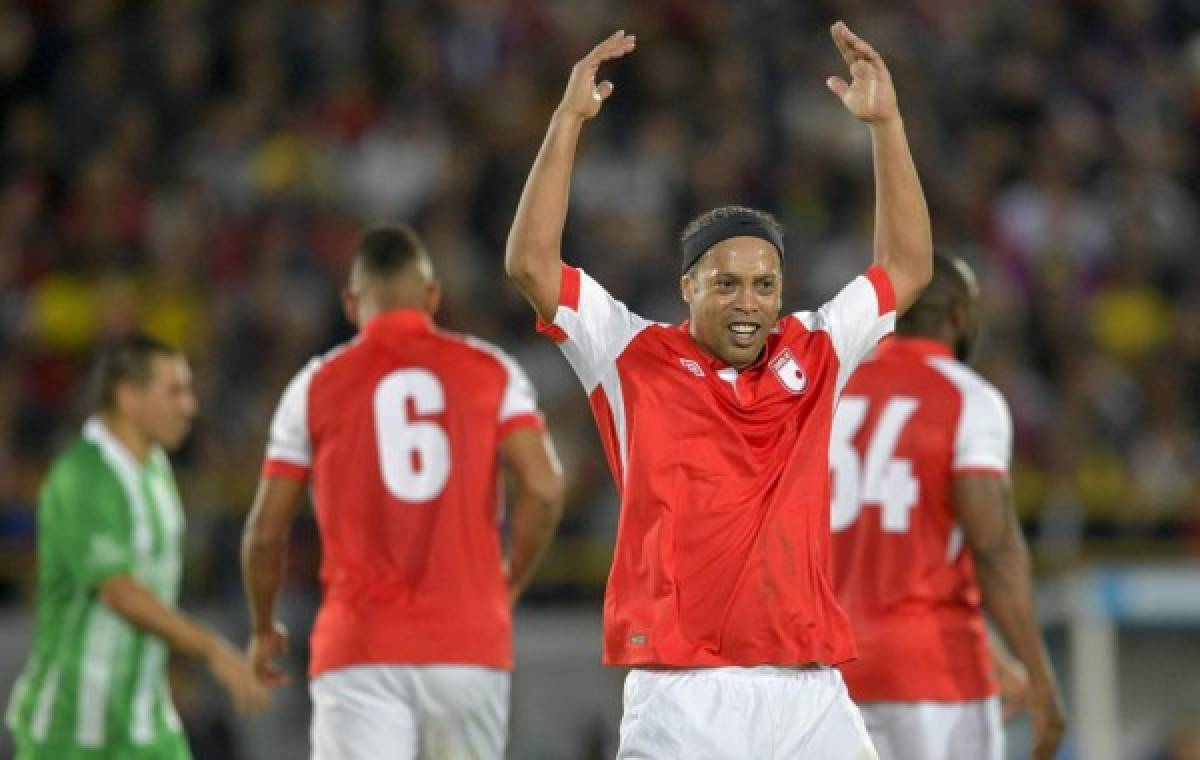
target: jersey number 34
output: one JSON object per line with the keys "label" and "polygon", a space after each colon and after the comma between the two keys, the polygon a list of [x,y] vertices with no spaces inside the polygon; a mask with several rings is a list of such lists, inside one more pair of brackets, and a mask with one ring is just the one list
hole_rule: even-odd
{"label": "jersey number 34", "polygon": [[854,446],[854,440],[868,415],[869,399],[857,396],[843,396],[838,405],[832,428],[830,455],[832,480],[831,528],[836,532],[851,527],[865,506],[878,506],[882,511],[880,522],[883,532],[904,533],[909,529],[911,509],[919,502],[919,486],[910,459],[895,459],[896,445],[905,426],[919,405],[916,399],[901,396],[888,399],[865,445],[865,456]]}
{"label": "jersey number 34", "polygon": [[[408,368],[392,372],[381,380],[374,394],[375,425],[380,466],[384,484],[393,497],[403,502],[420,503],[436,499],[446,486],[451,466],[449,440],[445,430],[434,421],[419,418],[440,414],[445,411],[445,394],[441,383],[432,372],[420,368]],[[408,415],[411,403],[413,413],[412,418]]]}

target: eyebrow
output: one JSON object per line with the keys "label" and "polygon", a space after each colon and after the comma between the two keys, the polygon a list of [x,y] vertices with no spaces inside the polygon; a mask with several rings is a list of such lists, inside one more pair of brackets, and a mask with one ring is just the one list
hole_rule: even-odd
{"label": "eyebrow", "polygon": [[735,279],[743,279],[748,276],[750,276],[755,280],[759,280],[767,278],[778,279],[781,274],[773,272],[760,273],[752,275],[746,275],[721,270],[713,273],[713,278],[724,277],[729,277]]}

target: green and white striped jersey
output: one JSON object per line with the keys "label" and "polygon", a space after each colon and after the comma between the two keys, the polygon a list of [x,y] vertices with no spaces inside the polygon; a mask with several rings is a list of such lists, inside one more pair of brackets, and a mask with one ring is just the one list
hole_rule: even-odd
{"label": "green and white striped jersey", "polygon": [[97,418],[86,423],[82,438],[56,460],[41,491],[37,513],[38,545],[37,625],[32,654],[10,697],[7,721],[16,738],[19,758],[86,758],[189,758],[189,751],[167,687],[167,646],[162,640],[134,629],[99,600],[96,587],[106,578],[129,573],[170,606],[177,604],[182,565],[183,512],[166,453],[156,446],[145,464],[138,462]]}

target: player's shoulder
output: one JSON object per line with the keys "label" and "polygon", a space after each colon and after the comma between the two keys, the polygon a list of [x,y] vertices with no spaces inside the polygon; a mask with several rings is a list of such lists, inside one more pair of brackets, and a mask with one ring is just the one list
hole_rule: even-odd
{"label": "player's shoulder", "polygon": [[802,310],[782,315],[771,330],[772,334],[778,336],[781,341],[793,347],[798,345],[805,351],[821,351],[822,345],[827,349],[831,348],[833,337],[830,323],[826,314],[820,311]]}
{"label": "player's shoulder", "polygon": [[313,377],[325,370],[353,360],[358,351],[365,345],[360,336],[356,337],[336,345],[322,353],[312,356],[294,375],[293,382],[311,381]]}
{"label": "player's shoulder", "polygon": [[926,358],[926,364],[952,384],[961,396],[964,406],[976,409],[983,413],[1008,415],[1008,405],[1000,391],[973,368],[963,362],[948,356],[935,356]]}
{"label": "player's shoulder", "polygon": [[822,316],[818,311],[808,310],[799,310],[789,313],[783,314],[776,323],[774,330],[783,333],[800,331],[811,332],[827,329]]}
{"label": "player's shoulder", "polygon": [[461,354],[463,362],[474,363],[500,370],[504,377],[523,374],[523,370],[519,362],[507,351],[494,343],[470,334],[445,331],[439,331],[451,344],[457,346]]}
{"label": "player's shoulder", "polygon": [[56,458],[50,471],[50,479],[65,479],[77,477],[107,476],[111,469],[99,444],[80,434],[71,445]]}
{"label": "player's shoulder", "polygon": [[43,494],[52,493],[69,497],[86,493],[93,497],[102,497],[121,493],[116,473],[98,443],[80,434],[53,462],[44,483]]}
{"label": "player's shoulder", "polygon": [[677,324],[646,321],[644,325],[636,332],[614,357],[617,362],[626,367],[641,366],[656,366],[659,361],[666,360],[671,363],[675,363],[677,357],[688,357],[695,349],[695,343],[686,324]]}
{"label": "player's shoulder", "polygon": [[802,309],[782,314],[776,323],[774,330],[788,336],[811,334],[830,333],[834,328],[834,321],[831,316],[829,302],[816,309]]}
{"label": "player's shoulder", "polygon": [[311,368],[316,369],[345,360],[354,355],[354,350],[362,346],[363,342],[360,335],[352,338],[334,346],[326,351],[311,358],[305,369]]}

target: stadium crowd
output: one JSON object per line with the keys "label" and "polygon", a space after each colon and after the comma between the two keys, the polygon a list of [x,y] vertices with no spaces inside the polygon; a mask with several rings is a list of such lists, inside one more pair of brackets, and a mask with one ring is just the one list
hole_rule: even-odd
{"label": "stadium crowd", "polygon": [[[965,255],[983,275],[987,326],[978,367],[1008,395],[1016,422],[1016,484],[1021,512],[1044,567],[1063,566],[1094,552],[1200,553],[1200,23],[1195,2],[1112,0],[870,3],[688,0],[588,3],[517,0],[257,2],[24,1],[0,8],[0,575],[7,600],[16,604],[31,587],[35,491],[51,457],[81,423],[80,391],[95,342],[139,325],[186,350],[200,378],[200,426],[177,463],[190,523],[188,583],[193,595],[232,602],[239,597],[235,555],[276,397],[302,361],[351,335],[338,301],[349,257],[364,223],[401,220],[415,223],[432,251],[447,293],[440,322],[503,344],[531,371],[565,461],[570,486],[566,519],[534,598],[598,599],[608,567],[617,507],[583,395],[502,274],[503,244],[526,171],[572,61],[612,27],[637,30],[640,52],[611,71],[617,94],[584,139],[564,252],[647,317],[676,321],[683,313],[675,281],[678,230],[693,211],[738,201],[772,210],[788,226],[786,306],[817,304],[870,261],[871,165],[867,132],[853,128],[823,82],[837,64],[826,40],[828,20],[843,16],[886,53],[899,88],[939,247]],[[315,541],[295,553],[297,575],[314,582]]]}

